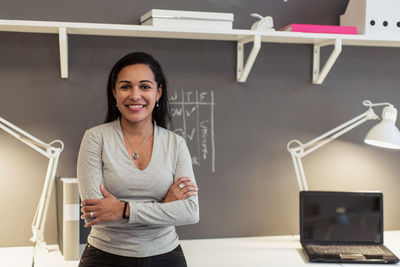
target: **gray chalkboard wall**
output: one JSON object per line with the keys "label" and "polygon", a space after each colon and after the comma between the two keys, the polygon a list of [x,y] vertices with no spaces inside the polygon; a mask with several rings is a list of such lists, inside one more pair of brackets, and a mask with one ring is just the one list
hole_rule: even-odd
{"label": "gray chalkboard wall", "polygon": [[[145,51],[151,53],[161,62],[169,80],[176,132],[186,136],[195,163],[194,167],[199,189],[201,219],[199,224],[179,227],[181,239],[288,234],[298,233],[298,190],[290,156],[286,149],[287,142],[295,137],[305,142],[363,112],[362,100],[369,99],[375,102],[386,101],[400,107],[399,69],[400,48],[345,47],[323,85],[317,86],[311,84],[312,46],[308,45],[264,43],[246,83],[236,83],[236,42],[220,41],[84,36],[70,35],[69,40],[69,79],[60,79],[58,37],[54,35],[0,32],[0,78],[1,84],[0,115],[44,141],[60,139],[65,143],[57,174],[62,177],[76,177],[76,160],[81,138],[85,129],[103,123],[106,109],[105,86],[109,69],[118,58],[132,51]],[[273,17],[276,28],[292,23],[339,24],[339,15],[344,12],[348,1],[292,0],[283,1],[215,0],[202,1],[184,0],[108,1],[104,0],[66,1],[43,0],[37,1],[20,0],[8,1],[0,0],[0,19],[15,19],[138,24],[141,15],[154,8],[203,11],[230,12],[235,14],[234,29],[249,29],[254,20],[249,14],[255,12]],[[336,190],[382,190],[385,197],[385,229],[399,229],[400,209],[396,208],[400,196],[397,192],[400,187],[400,152],[376,149],[363,145],[362,138],[373,122],[359,127],[303,160],[311,189]],[[0,246],[29,245],[30,225],[42,187],[47,159],[0,131],[0,213],[9,215],[2,221]],[[46,239],[49,243],[57,243],[55,207],[53,202],[47,222]],[[330,48],[324,48],[323,58],[327,57]]]}

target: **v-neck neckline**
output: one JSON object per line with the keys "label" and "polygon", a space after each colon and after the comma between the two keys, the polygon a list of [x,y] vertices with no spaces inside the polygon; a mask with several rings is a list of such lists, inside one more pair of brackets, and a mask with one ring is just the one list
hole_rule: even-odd
{"label": "v-neck neckline", "polygon": [[152,162],[155,149],[156,139],[157,139],[158,131],[157,126],[155,121],[153,121],[153,128],[154,126],[153,133],[153,141],[151,154],[150,159],[147,165],[144,169],[140,169],[134,162],[126,147],[125,141],[124,139],[124,135],[122,131],[121,123],[120,118],[117,121],[117,125],[120,137],[122,141],[123,148],[125,152],[126,156],[132,165],[135,169],[141,171],[145,171],[148,169]]}

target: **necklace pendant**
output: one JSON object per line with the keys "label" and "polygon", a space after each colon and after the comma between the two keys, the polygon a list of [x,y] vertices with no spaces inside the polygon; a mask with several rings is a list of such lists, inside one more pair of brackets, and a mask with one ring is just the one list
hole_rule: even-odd
{"label": "necklace pendant", "polygon": [[132,153],[132,158],[135,160],[137,160],[139,157],[138,153],[135,151],[136,152]]}

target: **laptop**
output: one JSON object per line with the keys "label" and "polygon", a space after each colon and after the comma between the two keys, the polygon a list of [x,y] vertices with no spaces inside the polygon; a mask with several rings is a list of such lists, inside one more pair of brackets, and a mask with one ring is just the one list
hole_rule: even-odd
{"label": "laptop", "polygon": [[394,255],[388,248],[383,245],[383,195],[379,192],[342,192],[320,191],[300,191],[300,240],[303,248],[310,262],[361,263],[395,263],[399,262],[399,258]]}

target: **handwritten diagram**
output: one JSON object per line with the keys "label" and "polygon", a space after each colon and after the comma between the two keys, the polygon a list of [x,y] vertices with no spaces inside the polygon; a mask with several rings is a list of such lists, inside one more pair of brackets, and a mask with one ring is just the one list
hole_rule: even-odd
{"label": "handwritten diagram", "polygon": [[215,172],[215,152],[214,129],[214,108],[215,104],[213,91],[200,91],[196,90],[190,91],[185,91],[183,90],[179,92],[171,92],[169,99],[170,101],[172,117],[173,117],[174,131],[185,139],[190,151],[192,158],[192,162],[194,166],[210,166],[212,172]]}

